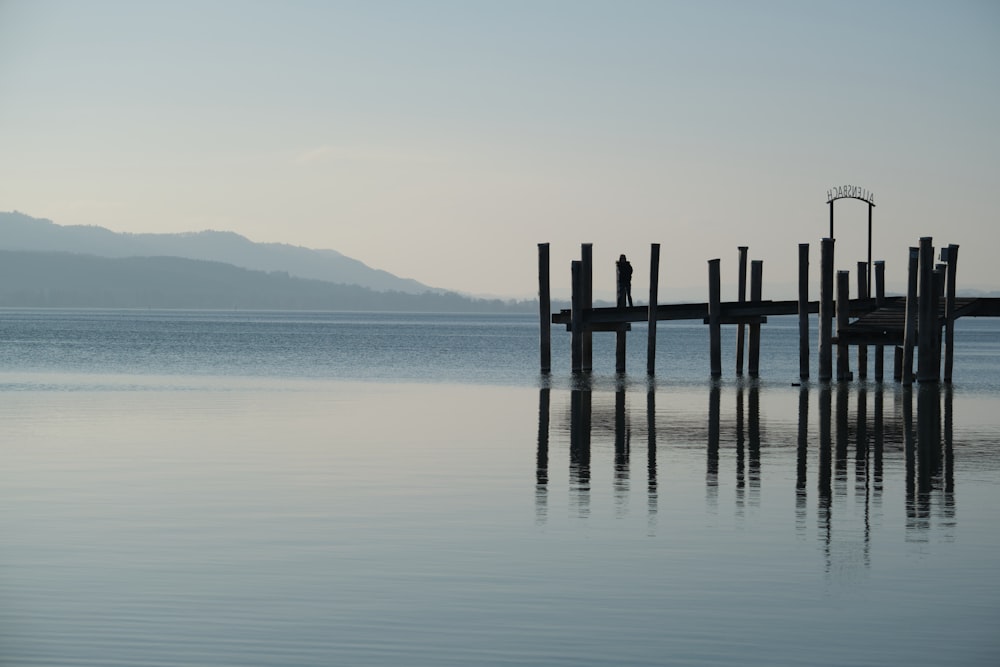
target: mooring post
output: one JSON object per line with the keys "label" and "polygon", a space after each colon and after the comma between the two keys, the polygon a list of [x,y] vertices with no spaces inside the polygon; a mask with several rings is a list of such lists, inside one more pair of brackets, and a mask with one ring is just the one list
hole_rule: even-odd
{"label": "mooring post", "polygon": [[913,383],[913,355],[917,337],[918,311],[917,295],[919,262],[919,248],[910,246],[908,260],[908,274],[907,293],[905,306],[904,339],[901,363],[900,380],[905,386]]}
{"label": "mooring post", "polygon": [[[821,242],[821,271],[819,313],[819,367],[818,374],[820,382],[829,382],[832,377],[832,337],[833,313],[834,238],[824,238]],[[831,232],[832,230],[832,200],[831,202]]]}
{"label": "mooring post", "polygon": [[[747,286],[747,246],[738,246],[739,258],[738,281],[738,302],[742,303],[746,301]],[[736,364],[736,371],[737,375],[743,375],[744,359],[745,335],[745,323],[741,322],[738,325],[737,337]]]}
{"label": "mooring post", "polygon": [[809,302],[808,295],[809,243],[800,243],[798,268],[799,272],[798,297],[799,337],[799,353],[800,379],[804,380],[809,378]]}
{"label": "mooring post", "polygon": [[837,325],[837,380],[840,382],[852,380],[849,365],[849,347],[846,341],[846,335],[849,322],[849,271],[837,271],[836,319]]}
{"label": "mooring post", "polygon": [[647,374],[651,376],[655,374],[655,366],[657,330],[658,280],[660,249],[660,243],[652,243],[650,258],[650,275],[648,317],[647,365]]}
{"label": "mooring post", "polygon": [[583,369],[583,290],[582,261],[574,260],[571,264],[572,277],[571,284],[571,345],[572,373],[580,373]]}
{"label": "mooring post", "polygon": [[[885,264],[883,260],[874,261],[875,277],[876,307],[880,308],[884,305],[885,293]],[[884,378],[884,346],[878,345],[875,349],[875,378],[877,382],[882,382]]]}
{"label": "mooring post", "polygon": [[950,244],[947,249],[947,287],[945,307],[945,341],[946,345],[944,379],[947,384],[952,382],[954,347],[954,317],[956,293],[956,277],[959,245],[955,244]]}
{"label": "mooring post", "polygon": [[[758,320],[749,325],[749,377],[755,378],[759,376],[760,340],[761,325],[759,317]],[[762,298],[762,272],[763,260],[753,260],[751,263],[751,301],[756,302],[760,302]]]}
{"label": "mooring post", "polygon": [[933,309],[934,301],[934,278],[933,273],[934,265],[932,237],[921,237],[919,246],[918,279],[918,311],[917,344],[918,348],[917,377],[918,382],[934,382],[938,380],[939,371],[934,369],[935,327],[935,319],[936,313]]}
{"label": "mooring post", "polygon": [[[857,277],[858,295],[859,299],[870,297],[870,293],[867,278],[869,271],[868,262],[858,262],[858,273]],[[862,380],[867,379],[868,351],[867,345],[858,344],[858,378]]]}
{"label": "mooring post", "polygon": [[[581,247],[583,303],[581,307],[590,311],[593,307],[593,243],[582,243]],[[582,332],[582,370],[588,372],[592,371],[593,364],[592,359],[592,347],[593,334],[589,326],[585,324]]]}
{"label": "mooring post", "polygon": [[550,287],[550,248],[549,243],[538,243],[538,250],[539,320],[540,328],[539,344],[540,348],[540,373],[547,374],[551,372],[551,310]]}
{"label": "mooring post", "polygon": [[710,354],[711,376],[715,378],[721,377],[721,282],[720,259],[716,258],[708,261],[709,271],[709,295],[708,314],[710,334]]}

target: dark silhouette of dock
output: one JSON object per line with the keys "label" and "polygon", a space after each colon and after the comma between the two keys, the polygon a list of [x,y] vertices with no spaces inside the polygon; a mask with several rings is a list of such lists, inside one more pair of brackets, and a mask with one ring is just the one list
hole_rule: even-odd
{"label": "dark silhouette of dock", "polygon": [[[875,380],[884,380],[884,347],[893,348],[893,378],[903,383],[940,381],[943,360],[945,382],[951,382],[954,344],[954,321],[962,317],[1000,317],[1000,298],[955,297],[958,245],[941,248],[941,263],[934,264],[930,237],[923,237],[919,246],[910,248],[907,296],[885,296],[885,262],[875,261],[875,296],[867,281],[872,269],[867,262],[858,262],[856,298],[850,299],[848,271],[839,271],[833,280],[833,238],[822,239],[820,299],[808,299],[809,244],[799,244],[799,298],[795,300],[762,300],[762,261],[751,262],[750,299],[746,299],[746,246],[740,246],[739,300],[721,301],[719,259],[709,260],[709,302],[657,304],[659,244],[650,246],[650,305],[626,306],[622,286],[618,286],[619,302],[616,307],[592,307],[592,245],[583,243],[581,260],[573,262],[572,308],[550,313],[548,244],[539,244],[540,350],[542,373],[551,372],[550,324],[562,324],[572,333],[572,372],[589,372],[592,367],[590,336],[596,332],[613,332],[617,335],[616,370],[625,373],[625,340],[633,322],[648,322],[647,374],[654,375],[657,321],[695,320],[709,326],[711,377],[721,376],[721,325],[739,325],[736,373],[743,374],[744,330],[749,329],[749,373],[752,378],[759,375],[760,328],[770,316],[799,315],[800,379],[808,379],[811,342],[809,315],[818,315],[819,341],[819,381],[855,379],[849,363],[849,347],[857,348],[859,380],[868,378],[868,346],[875,347]],[[833,364],[833,347],[837,349],[836,370]],[[913,373],[914,358],[919,362],[917,373]]]}

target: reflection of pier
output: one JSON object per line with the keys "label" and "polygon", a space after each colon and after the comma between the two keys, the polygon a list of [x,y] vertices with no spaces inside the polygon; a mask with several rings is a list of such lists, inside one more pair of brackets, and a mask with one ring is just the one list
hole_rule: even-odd
{"label": "reflection of pier", "polygon": [[[706,502],[710,513],[718,512],[720,488],[732,488],[735,514],[743,518],[746,507],[758,507],[765,477],[762,450],[788,448],[789,462],[794,457],[793,515],[797,532],[804,532],[813,506],[820,539],[829,563],[848,561],[869,563],[873,517],[881,517],[887,456],[897,462],[895,469],[905,470],[905,480],[899,486],[905,494],[907,540],[924,540],[932,517],[938,517],[946,528],[955,524],[952,430],[952,396],[950,388],[926,385],[889,391],[896,405],[887,418],[883,387],[851,389],[847,384],[798,390],[798,417],[793,429],[787,422],[765,425],[761,412],[761,391],[756,382],[731,387],[734,406],[723,410],[724,388],[716,383],[707,390],[707,420],[697,413],[684,417],[673,415],[668,425],[657,422],[656,393],[650,386],[643,397],[644,416],[634,421],[624,384],[612,392],[595,392],[585,386],[569,391],[569,410],[556,420],[568,458],[570,505],[581,518],[590,516],[592,508],[606,495],[593,487],[592,447],[602,447],[611,462],[611,495],[617,516],[627,515],[632,492],[630,463],[634,431],[646,445],[646,505],[650,528],[653,532],[665,477],[657,469],[666,442],[688,451],[695,442],[704,446]],[[536,512],[540,521],[547,520],[551,460],[551,390],[540,389],[538,442],[536,468]],[[862,523],[837,540],[837,515]],[[731,456],[736,468],[732,481],[720,476],[720,462]]]}

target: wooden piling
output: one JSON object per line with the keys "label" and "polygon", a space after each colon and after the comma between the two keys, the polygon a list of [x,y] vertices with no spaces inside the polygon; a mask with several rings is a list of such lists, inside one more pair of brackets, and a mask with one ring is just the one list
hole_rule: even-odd
{"label": "wooden piling", "polygon": [[836,322],[838,343],[837,348],[837,382],[851,381],[849,362],[849,346],[845,341],[845,335],[849,322],[849,271],[837,271]]}
{"label": "wooden piling", "polygon": [[805,380],[809,378],[809,307],[808,290],[809,278],[808,274],[809,266],[809,243],[799,243],[799,265],[798,306],[799,328],[799,353],[800,379]]}
{"label": "wooden piling", "polygon": [[944,365],[944,382],[948,383],[952,382],[954,348],[954,317],[956,293],[956,277],[959,245],[952,244],[947,247],[947,280],[945,308],[945,337],[946,353]]}
{"label": "wooden piling", "polygon": [[[833,309],[834,238],[826,238],[821,240],[821,272],[819,309],[819,362],[818,377],[821,382],[829,382],[832,378],[832,339]],[[832,212],[831,214],[831,229],[832,227]]]}
{"label": "wooden piling", "polygon": [[[870,295],[869,287],[867,279],[869,268],[867,262],[858,262],[857,282],[859,298],[864,298]],[[859,344],[857,353],[858,359],[858,378],[861,380],[867,379],[868,353],[868,349],[867,345]]]}
{"label": "wooden piling", "polygon": [[647,365],[647,374],[651,376],[655,374],[655,365],[657,334],[657,322],[656,313],[658,302],[658,283],[660,244],[654,242],[651,246],[650,263],[650,275],[648,317]]}
{"label": "wooden piling", "polygon": [[[738,281],[738,302],[742,303],[746,301],[747,287],[747,246],[738,246],[739,258]],[[738,325],[736,359],[736,371],[737,375],[743,375],[744,359],[745,324],[741,321]]]}
{"label": "wooden piling", "polygon": [[574,260],[571,264],[571,347],[572,373],[580,373],[583,369],[583,290],[582,261]]}
{"label": "wooden piling", "polygon": [[934,369],[935,345],[935,325],[936,313],[933,309],[934,300],[933,249],[931,237],[921,237],[919,246],[918,275],[918,308],[917,345],[918,349],[917,372],[917,382],[934,382],[938,380],[939,371]]}
{"label": "wooden piling", "polygon": [[[759,320],[750,325],[749,330],[749,375],[753,378],[759,377],[760,345],[760,337],[761,325]],[[762,298],[762,270],[763,262],[760,260],[755,260],[751,262],[751,301],[756,302],[760,302]]]}
{"label": "wooden piling", "polygon": [[[619,326],[616,330],[616,373],[624,373],[626,369],[626,331],[624,326]],[[627,307],[627,299],[626,292],[621,273],[620,266],[618,271],[616,271],[617,279],[616,291],[617,297],[616,305],[620,309]]]}
{"label": "wooden piling", "polygon": [[944,300],[945,288],[946,264],[937,264],[933,272],[933,302],[932,307],[934,315],[934,344],[933,349],[934,358],[933,363],[936,381],[940,379],[942,355],[943,333],[944,323],[938,315],[940,311],[941,301]]}
{"label": "wooden piling", "polygon": [[908,258],[908,274],[907,291],[905,307],[904,340],[901,361],[900,380],[905,386],[913,383],[913,353],[917,338],[918,310],[917,296],[919,261],[919,248],[910,246]]}
{"label": "wooden piling", "polygon": [[539,320],[540,328],[539,348],[540,352],[540,373],[547,374],[551,372],[551,320],[550,275],[550,248],[549,243],[538,243],[538,250]]}
{"label": "wooden piling", "polygon": [[[875,274],[875,295],[877,307],[882,307],[885,299],[885,265],[884,261],[880,260],[874,262]],[[882,382],[884,378],[884,346],[878,345],[875,349],[875,381]]]}
{"label": "wooden piling", "polygon": [[[593,308],[593,243],[582,243],[581,248],[581,254],[582,268],[581,283],[583,295],[583,301],[582,308],[589,310]],[[582,371],[591,372],[593,367],[592,357],[593,347],[592,343],[593,335],[589,327],[585,326],[585,330],[581,332],[582,338]]]}
{"label": "wooden piling", "polygon": [[720,259],[716,258],[708,261],[709,271],[709,293],[708,314],[710,333],[710,354],[711,378],[721,377],[721,280]]}

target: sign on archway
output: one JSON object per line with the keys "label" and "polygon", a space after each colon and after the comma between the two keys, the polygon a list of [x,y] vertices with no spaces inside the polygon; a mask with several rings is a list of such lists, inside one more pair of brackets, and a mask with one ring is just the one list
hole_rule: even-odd
{"label": "sign on archway", "polygon": [[843,185],[829,189],[827,202],[830,208],[830,229],[829,238],[834,239],[834,202],[839,199],[855,199],[868,203],[868,247],[867,276],[867,297],[871,297],[872,281],[872,212],[875,205],[875,197],[873,192],[860,186],[852,185]]}

